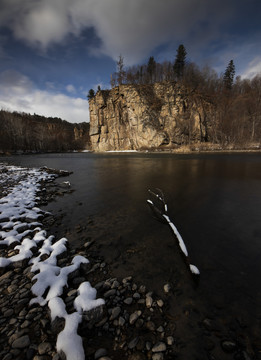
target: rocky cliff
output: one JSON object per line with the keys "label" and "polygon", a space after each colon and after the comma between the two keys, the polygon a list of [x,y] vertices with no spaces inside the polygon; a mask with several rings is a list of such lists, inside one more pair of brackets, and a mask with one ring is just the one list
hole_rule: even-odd
{"label": "rocky cliff", "polygon": [[29,152],[55,152],[75,150],[81,150],[90,149],[91,147],[89,136],[89,124],[87,123],[73,124],[57,118],[48,118],[41,116],[15,112],[11,113],[6,111],[0,111],[0,152],[14,152],[18,151]]}
{"label": "rocky cliff", "polygon": [[94,98],[89,100],[90,118],[90,137],[93,151],[124,150],[134,150],[164,148],[172,148],[179,145],[193,142],[206,141],[208,136],[205,112],[202,102],[189,91],[173,81],[172,83],[159,83],[143,85],[121,85],[110,90],[99,91]]}

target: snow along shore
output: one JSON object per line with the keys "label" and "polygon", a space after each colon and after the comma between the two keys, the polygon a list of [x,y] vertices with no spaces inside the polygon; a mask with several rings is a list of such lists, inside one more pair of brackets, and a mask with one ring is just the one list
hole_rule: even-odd
{"label": "snow along shore", "polygon": [[31,289],[34,296],[31,300],[31,304],[37,303],[41,306],[48,304],[53,321],[56,317],[65,318],[65,326],[58,336],[56,346],[58,352],[62,351],[66,356],[67,360],[84,360],[85,356],[81,338],[77,333],[78,326],[82,320],[82,313],[104,304],[104,299],[96,299],[96,289],[92,288],[89,282],[82,283],[78,289],[78,295],[74,302],[75,312],[68,314],[62,296],[64,287],[67,287],[68,276],[78,269],[81,265],[89,262],[87,258],[78,255],[73,258],[71,265],[62,267],[56,265],[58,257],[67,250],[67,239],[63,238],[55,242],[54,236],[47,236],[47,232],[42,228],[41,219],[45,213],[35,205],[40,191],[41,182],[53,181],[56,176],[40,169],[30,169],[0,164],[0,184],[2,188],[7,181],[12,184],[11,189],[2,189],[3,196],[0,200],[0,247],[13,245],[18,254],[8,257],[0,257],[0,270],[9,269],[16,262],[27,262],[31,267],[31,272],[35,273],[33,279],[34,283]]}

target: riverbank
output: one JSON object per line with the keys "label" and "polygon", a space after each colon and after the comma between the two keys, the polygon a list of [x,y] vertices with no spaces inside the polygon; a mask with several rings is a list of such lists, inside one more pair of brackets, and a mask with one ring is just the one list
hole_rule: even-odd
{"label": "riverbank", "polygon": [[[239,318],[228,324],[227,319],[222,318],[217,308],[214,312],[209,310],[204,302],[198,296],[192,279],[185,268],[179,253],[174,254],[173,260],[179,268],[184,267],[184,271],[175,274],[160,293],[150,289],[129,274],[122,276],[120,264],[116,270],[111,264],[111,259],[101,255],[101,250],[91,235],[94,228],[89,232],[88,227],[84,229],[75,224],[75,231],[78,235],[85,233],[86,241],[83,245],[75,249],[66,244],[67,250],[59,255],[58,264],[61,268],[70,266],[73,256],[82,256],[89,260],[89,264],[82,266],[68,278],[68,285],[61,296],[69,314],[75,312],[74,301],[78,295],[79,285],[88,280],[97,291],[97,298],[104,299],[105,305],[83,314],[84,321],[81,323],[78,331],[82,338],[86,359],[150,359],[212,359],[216,358],[229,359],[238,359],[259,358],[258,337],[249,339],[247,325]],[[1,342],[4,347],[0,357],[6,360],[11,359],[59,359],[56,349],[56,337],[64,328],[64,320],[57,318],[52,324],[50,310],[47,305],[42,306],[30,305],[33,274],[27,260],[19,263],[13,263],[11,267],[4,269],[1,278]],[[54,178],[43,182],[37,194],[37,208],[48,202],[73,191],[68,182],[69,178],[58,178],[54,182]],[[56,223],[55,215],[41,212],[41,230],[47,230],[49,236]],[[1,250],[1,257],[8,258],[17,255],[17,250],[5,246]],[[7,184],[4,196],[8,194],[14,183],[18,184],[23,179],[16,178],[15,182]],[[2,171],[6,180],[12,178],[6,169]],[[34,249],[34,258],[38,255],[40,249]],[[8,232],[14,230],[14,226],[9,224]],[[26,237],[34,238],[36,234],[33,232]],[[132,247],[132,255],[139,251]],[[6,226],[6,221],[1,221],[1,227]],[[46,254],[41,261],[49,259]]]}
{"label": "riverbank", "polygon": [[[217,144],[209,143],[193,143],[189,145],[163,146],[156,148],[143,148],[139,150],[133,150],[129,149],[123,150],[96,151],[90,149],[86,150],[78,150],[62,152],[55,152],[58,154],[61,153],[96,153],[100,154],[113,153],[149,153],[184,154],[193,154],[198,153],[202,154],[206,153],[209,154],[213,153],[214,154],[218,153],[222,154],[233,153],[261,153],[261,146],[259,143],[255,144],[251,144],[244,146],[230,145],[222,146]],[[43,154],[48,152],[38,152],[23,151],[19,150],[14,152],[10,151],[0,151],[0,156],[6,156],[8,157],[14,155],[22,155]],[[48,153],[56,153],[54,152],[50,152]]]}

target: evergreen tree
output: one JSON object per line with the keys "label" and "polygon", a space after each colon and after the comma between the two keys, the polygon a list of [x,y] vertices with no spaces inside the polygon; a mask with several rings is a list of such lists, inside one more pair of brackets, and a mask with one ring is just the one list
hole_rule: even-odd
{"label": "evergreen tree", "polygon": [[235,66],[233,60],[230,60],[230,61],[225,71],[223,78],[223,82],[226,89],[231,90],[233,85],[235,73]]}
{"label": "evergreen tree", "polygon": [[187,53],[185,48],[184,45],[180,44],[177,50],[177,54],[175,60],[174,67],[173,65],[174,74],[178,80],[182,78],[183,76],[185,64],[186,57]]}
{"label": "evergreen tree", "polygon": [[147,67],[147,71],[149,75],[150,84],[151,83],[153,83],[153,75],[155,74],[156,68],[156,63],[153,56],[152,55],[149,59]]}
{"label": "evergreen tree", "polygon": [[89,100],[95,97],[95,91],[92,89],[90,89],[87,96],[88,97],[88,101]]}

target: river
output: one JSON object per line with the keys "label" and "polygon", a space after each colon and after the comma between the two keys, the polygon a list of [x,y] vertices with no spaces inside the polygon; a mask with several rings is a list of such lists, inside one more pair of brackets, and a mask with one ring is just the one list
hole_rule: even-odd
{"label": "river", "polygon": [[[149,189],[159,188],[163,190],[169,209],[169,216],[180,232],[187,246],[191,262],[200,269],[201,275],[197,292],[209,301],[232,312],[240,314],[250,322],[260,322],[261,310],[261,291],[260,287],[261,263],[261,154],[195,154],[190,155],[109,153],[105,154],[78,153],[16,156],[0,159],[24,166],[44,166],[73,171],[69,179],[74,192],[58,199],[46,207],[55,214],[61,214],[61,221],[56,230],[58,236],[65,236],[76,246],[90,239],[94,239],[99,245],[100,252],[116,274],[124,276],[130,274],[157,290],[178,271],[174,263],[173,244],[175,240],[167,226],[155,220],[146,203]],[[85,230],[77,233],[77,226],[81,227]]]}

